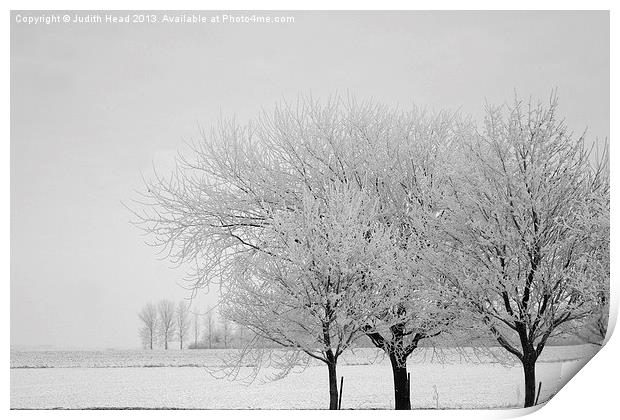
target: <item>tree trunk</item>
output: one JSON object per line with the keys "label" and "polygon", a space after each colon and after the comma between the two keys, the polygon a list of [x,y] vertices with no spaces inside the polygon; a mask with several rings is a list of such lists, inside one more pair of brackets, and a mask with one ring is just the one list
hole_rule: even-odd
{"label": "tree trunk", "polygon": [[399,363],[395,355],[390,353],[390,360],[392,368],[394,388],[395,404],[395,410],[411,410],[410,392],[408,384],[406,361]]}
{"label": "tree trunk", "polygon": [[330,403],[329,408],[331,410],[338,410],[338,389],[337,378],[336,363],[337,362],[333,361],[328,362],[329,382]]}
{"label": "tree trunk", "polygon": [[411,352],[416,349],[420,339],[424,338],[423,334],[417,333],[408,346],[404,346],[405,328],[405,324],[398,324],[390,327],[392,335],[391,341],[387,342],[380,333],[369,329],[365,332],[375,346],[384,350],[390,359],[393,375],[395,406],[395,410],[411,410],[411,402],[406,360]]}
{"label": "tree trunk", "polygon": [[525,355],[522,361],[524,372],[525,399],[524,407],[529,407],[533,406],[535,402],[536,392],[536,376],[535,374],[536,358],[529,355]]}

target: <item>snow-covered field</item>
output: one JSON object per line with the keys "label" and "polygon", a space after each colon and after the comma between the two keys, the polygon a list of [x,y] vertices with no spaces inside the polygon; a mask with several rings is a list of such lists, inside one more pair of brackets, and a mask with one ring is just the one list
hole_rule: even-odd
{"label": "snow-covered field", "polygon": [[[213,377],[205,366],[220,366],[227,352],[220,350],[169,351],[33,352],[11,351],[11,408],[85,408],[108,407],[191,408],[243,408],[302,409],[325,408],[328,402],[327,371],[324,366],[315,364],[275,382],[258,380],[250,385]],[[521,406],[523,397],[522,371],[519,365],[505,359],[498,360],[492,355],[466,350],[445,350],[438,354],[428,349],[420,349],[409,361],[412,384],[412,406],[420,408],[480,408]],[[342,408],[389,408],[393,407],[391,370],[388,362],[372,349],[361,349],[343,356],[337,374],[344,377]],[[557,392],[597,350],[591,346],[547,347],[537,367],[538,380],[543,382],[540,401],[544,401]],[[250,372],[251,368],[242,368],[241,375]],[[273,372],[268,369],[262,372],[267,375]]]}

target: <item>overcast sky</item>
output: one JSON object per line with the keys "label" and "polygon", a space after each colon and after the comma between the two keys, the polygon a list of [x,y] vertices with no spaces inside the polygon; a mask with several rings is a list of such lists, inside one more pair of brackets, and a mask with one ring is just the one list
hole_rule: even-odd
{"label": "overcast sky", "polygon": [[184,273],[157,259],[154,249],[147,247],[121,202],[135,197],[134,190],[142,188],[141,173],[150,173],[152,162],[166,169],[183,142],[197,137],[198,125],[209,127],[221,113],[246,120],[283,98],[294,98],[300,91],[322,97],[338,91],[391,104],[428,106],[434,109],[448,108],[479,116],[485,100],[496,104],[512,99],[515,89],[522,95],[547,99],[553,87],[559,89],[560,109],[570,127],[579,132],[588,126],[590,139],[609,136],[609,15],[605,12],[401,12],[283,13],[296,17],[293,25],[223,24],[82,24],[18,25],[14,11],[11,29],[11,345],[71,347],[139,347],[137,313],[144,303],[166,297],[176,300],[189,296],[178,284]]}

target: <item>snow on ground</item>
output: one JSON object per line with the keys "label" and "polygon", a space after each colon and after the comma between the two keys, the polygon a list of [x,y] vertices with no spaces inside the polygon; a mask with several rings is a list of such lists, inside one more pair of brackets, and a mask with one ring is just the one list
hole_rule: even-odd
{"label": "snow on ground", "polygon": [[[207,408],[320,409],[328,405],[327,369],[322,365],[311,366],[299,373],[292,373],[284,379],[273,382],[255,382],[247,387],[241,382],[215,378],[202,367],[184,367],[137,367],[11,368],[11,408],[57,408],[131,407],[170,408]],[[522,371],[520,366],[488,361],[478,362],[460,360],[452,356],[442,363],[435,358],[418,354],[418,359],[412,358],[409,364],[412,382],[412,405],[418,408],[464,408],[519,407],[523,398]],[[343,408],[393,408],[392,379],[389,363],[365,351],[345,357],[343,365],[338,367],[338,376],[344,376]],[[567,381],[567,376],[575,372],[593,352],[592,348],[577,346],[569,348],[551,348],[537,367],[538,378],[543,384],[540,401],[545,401]],[[185,355],[166,355],[180,364],[188,358],[198,357],[200,352],[187,351]],[[128,354],[122,359],[136,364],[136,354]],[[119,366],[111,355],[106,362],[110,365]],[[19,365],[12,359],[18,355],[12,354],[11,366]],[[244,368],[241,374],[249,372],[250,368]],[[84,355],[76,357],[84,363]]]}
{"label": "snow on ground", "polygon": [[[114,368],[137,367],[189,367],[222,366],[226,358],[236,351],[231,349],[171,350],[156,349],[154,350],[82,350],[78,351],[40,350],[11,350],[11,368]],[[479,362],[492,362],[515,363],[516,359],[500,347],[486,348],[436,348],[419,347],[408,359],[416,363],[437,363],[445,361],[450,363]],[[539,358],[541,362],[563,361],[583,358],[597,349],[597,347],[588,345],[572,345],[570,346],[547,346]],[[383,363],[389,363],[381,350],[373,348],[358,348],[341,354],[339,365],[357,365]],[[322,362],[314,361],[317,365]]]}

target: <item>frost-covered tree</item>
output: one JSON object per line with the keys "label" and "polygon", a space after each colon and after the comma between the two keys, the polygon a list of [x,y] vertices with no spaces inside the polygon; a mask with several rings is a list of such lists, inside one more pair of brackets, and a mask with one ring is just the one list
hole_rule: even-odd
{"label": "frost-covered tree", "polygon": [[[432,152],[433,139],[442,138],[449,130],[452,119],[447,116],[429,117],[417,111],[403,112],[369,102],[359,103],[353,99],[334,98],[322,104],[310,99],[300,99],[295,106],[283,105],[243,127],[231,121],[221,123],[194,145],[191,159],[180,158],[175,172],[169,177],[158,176],[150,183],[143,198],[144,212],[137,213],[143,228],[152,234],[153,244],[162,247],[174,263],[191,262],[194,269],[187,277],[197,289],[219,281],[225,286],[238,274],[235,270],[241,260],[268,253],[276,215],[296,212],[300,208],[305,194],[311,193],[317,200],[323,200],[334,185],[343,185],[382,202],[383,225],[385,229],[399,228],[402,234],[394,238],[388,248],[408,255],[419,266],[415,269],[407,262],[406,276],[387,283],[380,276],[364,278],[368,289],[375,283],[384,285],[383,295],[401,298],[401,303],[390,299],[391,309],[382,308],[364,327],[367,334],[382,334],[383,341],[373,341],[387,352],[394,364],[396,407],[409,408],[409,393],[402,386],[406,373],[405,358],[422,339],[438,334],[448,319],[442,301],[447,297],[440,292],[424,295],[420,289],[431,283],[435,291],[443,285],[438,279],[421,278],[419,249],[429,250],[427,245],[420,246],[422,232],[411,229],[418,222],[416,212],[422,212],[426,221],[437,203],[418,203],[414,192],[392,181],[398,180],[409,186],[413,182],[427,182],[440,172],[411,174],[431,167],[422,165],[425,153]],[[414,151],[413,159],[394,160],[403,151]],[[426,193],[436,188],[433,183],[421,187]],[[379,301],[386,303],[379,295],[373,295]],[[431,232],[427,226],[424,235]]]}
{"label": "frost-covered tree", "polygon": [[517,101],[511,106],[500,108],[488,108],[484,129],[471,135],[464,144],[461,176],[454,179],[454,204],[448,213],[449,222],[445,226],[449,239],[446,243],[451,257],[443,265],[446,272],[451,272],[468,301],[471,310],[493,335],[501,346],[520,360],[524,368],[525,408],[535,403],[536,384],[535,373],[536,362],[550,337],[580,328],[600,312],[602,300],[609,288],[609,186],[605,156],[594,164],[583,137],[575,138],[557,116],[557,100],[553,96],[549,106],[527,104]]}
{"label": "frost-covered tree", "polygon": [[164,349],[168,350],[168,344],[174,337],[176,329],[175,310],[175,306],[173,302],[169,300],[161,300],[157,306],[159,333],[159,339],[164,345]]}
{"label": "frost-covered tree", "polygon": [[[280,150],[294,168],[292,173],[297,176],[297,184],[308,185],[316,192],[321,191],[322,183],[343,182],[355,187],[377,200],[381,207],[382,224],[398,231],[390,246],[406,256],[400,269],[401,276],[383,287],[381,300],[390,304],[370,318],[365,330],[373,343],[385,351],[391,361],[394,379],[395,409],[410,409],[406,360],[422,340],[438,336],[442,331],[450,329],[456,314],[457,306],[450,287],[438,276],[430,275],[424,265],[429,261],[422,254],[440,251],[430,246],[437,231],[437,220],[445,208],[443,197],[450,161],[449,154],[454,135],[455,116],[447,113],[429,114],[415,108],[406,112],[388,108],[371,102],[359,103],[350,99],[343,102],[335,101],[322,106],[310,102],[291,108],[280,109],[269,121],[269,146]],[[382,283],[384,278],[367,279],[367,284]]]}
{"label": "frost-covered tree", "polygon": [[153,303],[148,303],[143,307],[141,311],[138,315],[143,325],[140,329],[140,336],[142,340],[144,346],[152,350],[157,337],[158,321],[157,312],[157,308]]}
{"label": "frost-covered tree", "polygon": [[180,349],[183,349],[183,344],[185,339],[188,335],[190,327],[189,314],[189,309],[185,301],[180,301],[177,305],[175,313],[175,320],[177,337],[178,337],[180,345]]}
{"label": "frost-covered tree", "polygon": [[379,278],[388,285],[396,274],[394,260],[399,254],[391,249],[391,231],[379,222],[377,201],[346,184],[330,186],[320,197],[308,190],[303,192],[303,197],[297,208],[274,215],[272,227],[264,233],[263,240],[270,245],[238,261],[236,276],[223,289],[223,314],[229,319],[252,330],[258,337],[271,341],[325,363],[328,370],[330,409],[338,408],[337,362],[340,355],[363,333],[369,317],[386,300],[375,297],[382,292],[382,283],[370,284],[370,279]]}
{"label": "frost-covered tree", "polygon": [[451,157],[455,135],[456,116],[444,112],[433,115],[414,111],[403,114],[381,114],[365,118],[378,122],[360,129],[367,140],[363,153],[365,177],[371,181],[364,187],[382,204],[382,222],[396,230],[391,246],[398,248],[404,257],[397,261],[399,277],[383,290],[384,299],[391,304],[372,316],[365,329],[372,343],[384,350],[390,361],[393,374],[395,409],[411,409],[407,360],[423,340],[433,339],[443,333],[454,331],[459,312],[457,290],[431,266],[431,262],[437,258],[442,259],[447,257],[437,245],[446,209],[449,182],[453,161]]}

